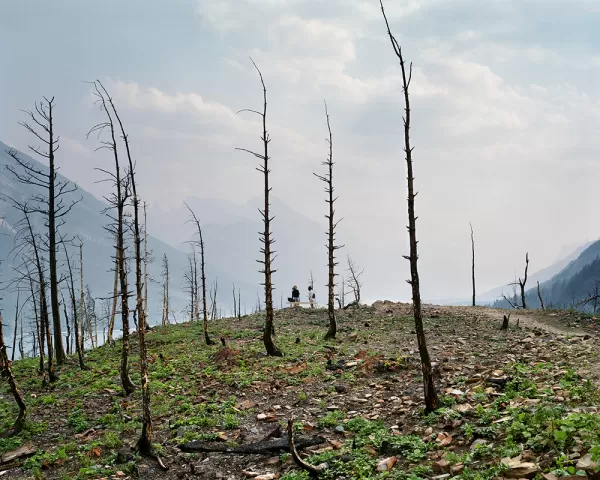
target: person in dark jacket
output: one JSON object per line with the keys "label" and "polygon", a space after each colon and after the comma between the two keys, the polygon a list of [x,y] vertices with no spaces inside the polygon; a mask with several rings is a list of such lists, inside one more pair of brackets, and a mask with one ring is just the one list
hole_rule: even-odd
{"label": "person in dark jacket", "polygon": [[288,298],[288,301],[291,302],[299,302],[300,300],[300,293],[296,285],[294,285],[292,289],[292,294],[291,298]]}

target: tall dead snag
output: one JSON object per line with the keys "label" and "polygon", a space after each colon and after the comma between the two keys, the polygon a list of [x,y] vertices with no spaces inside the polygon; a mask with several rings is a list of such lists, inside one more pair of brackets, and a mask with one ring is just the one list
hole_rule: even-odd
{"label": "tall dead snag", "polygon": [[19,413],[12,428],[8,431],[0,434],[0,437],[7,437],[16,435],[23,429],[27,414],[27,409],[19,390],[12,372],[11,365],[6,350],[6,346],[4,338],[2,313],[0,311],[0,361],[2,365],[2,376],[7,378],[11,391],[19,408]]}
{"label": "tall dead snag", "polygon": [[233,318],[236,318],[237,316],[237,307],[236,294],[235,283],[233,283],[232,294],[233,292]]}
{"label": "tall dead snag", "polygon": [[[520,287],[521,297],[521,309],[527,309],[526,303],[526,299],[525,288],[527,280],[528,272],[528,263],[529,265],[528,253],[526,253],[526,263],[524,275],[524,278],[519,277],[518,281],[508,284],[514,286],[518,285]],[[513,307],[513,308],[517,308],[517,306],[513,304],[509,301]],[[507,301],[506,297],[504,297]]]}
{"label": "tall dead snag", "polygon": [[272,188],[269,185],[269,163],[268,146],[271,140],[267,131],[267,91],[263,77],[261,72],[252,59],[251,60],[260,78],[263,90],[263,112],[245,109],[237,113],[247,111],[261,116],[263,129],[261,139],[263,143],[264,153],[258,153],[247,149],[237,148],[237,150],[244,151],[251,154],[264,162],[255,169],[264,175],[264,208],[260,211],[263,221],[264,227],[264,231],[259,234],[261,242],[263,246],[260,251],[264,255],[264,259],[256,261],[262,264],[264,268],[259,272],[264,274],[265,304],[265,310],[266,314],[263,341],[268,355],[273,356],[283,356],[282,352],[275,344],[273,340],[274,324],[272,275],[277,270],[272,270],[273,254],[277,253],[271,249],[274,242],[271,233],[271,221],[275,218],[270,216],[270,203],[269,199]]}
{"label": "tall dead snag", "polygon": [[[109,197],[104,197],[110,205],[105,211],[114,222],[113,226],[104,227],[114,235],[116,240],[115,253],[120,285],[122,332],[122,346],[120,368],[121,383],[125,394],[129,395],[135,391],[135,387],[129,375],[130,332],[129,328],[128,283],[126,263],[124,234],[125,226],[125,208],[129,194],[129,176],[124,174],[121,169],[113,119],[112,115],[107,105],[107,100],[111,98],[100,82],[98,81],[93,84],[99,105],[107,117],[107,121],[94,126],[90,132],[95,132],[99,134],[106,130],[110,132],[110,140],[102,142],[101,148],[106,148],[114,154],[115,172],[99,169],[112,180],[116,191]],[[111,216],[108,212],[112,209],[116,210],[116,217]]]}
{"label": "tall dead snag", "polygon": [[541,293],[539,281],[537,281],[537,290],[538,298],[540,302],[541,306],[541,310],[545,310],[545,308],[543,298]]}
{"label": "tall dead snag", "polygon": [[162,319],[161,324],[164,326],[169,323],[169,279],[170,281],[169,270],[168,258],[165,252],[163,255],[162,271],[163,283],[163,298]]}
{"label": "tall dead snag", "polygon": [[361,276],[365,273],[363,268],[362,270],[348,254],[347,259],[348,269],[347,267],[348,275],[347,284],[354,297],[353,301],[345,305],[345,286],[346,282],[343,283],[341,306],[345,309],[347,309],[351,307],[360,305],[362,284]]}
{"label": "tall dead snag", "polygon": [[104,88],[102,87],[120,128],[122,139],[125,145],[129,167],[128,175],[131,187],[134,213],[133,218],[135,258],[136,268],[135,273],[136,283],[137,313],[139,321],[138,335],[139,345],[142,398],[142,429],[140,437],[136,445],[140,453],[147,455],[153,454],[152,449],[152,441],[153,433],[150,406],[150,398],[147,357],[147,351],[145,341],[145,327],[147,323],[143,303],[143,290],[142,267],[141,242],[139,206],[140,199],[137,192],[135,177],[135,167],[132,159],[128,137],[113,101]]}
{"label": "tall dead snag", "polygon": [[79,321],[81,317],[78,318],[77,311],[77,305],[75,291],[73,271],[71,265],[71,261],[66,246],[63,241],[63,247],[67,265],[68,272],[67,287],[71,302],[75,339],[75,346],[78,359],[79,365],[82,370],[86,369],[83,358],[83,353],[79,339],[80,338],[79,327]]}
{"label": "tall dead snag", "polygon": [[[54,363],[54,352],[50,326],[49,313],[46,294],[47,290],[47,286],[44,267],[39,244],[41,241],[38,234],[34,232],[30,217],[30,212],[27,204],[21,204],[14,201],[14,207],[22,212],[23,217],[16,225],[18,229],[15,237],[18,242],[22,242],[22,246],[30,249],[33,262],[37,275],[37,288],[40,300],[40,341],[41,349],[43,349],[43,342],[46,341],[48,356],[48,378],[50,382],[55,382],[58,378],[55,372]],[[46,375],[44,371],[43,360],[41,360],[42,380],[44,386],[46,382]],[[25,258],[25,262],[29,261]]]}
{"label": "tall dead snag", "polygon": [[114,277],[113,287],[112,306],[108,324],[107,333],[107,342],[110,346],[114,344],[113,335],[114,328],[117,310],[118,291],[119,271],[119,267],[118,256],[115,254]]}
{"label": "tall dead snag", "polygon": [[43,147],[28,146],[31,150],[48,161],[48,173],[44,172],[32,162],[20,159],[15,150],[9,152],[22,171],[17,171],[15,167],[8,164],[7,168],[20,183],[37,187],[43,190],[44,194],[34,195],[31,201],[37,205],[31,211],[42,215],[45,220],[47,231],[47,243],[49,255],[50,295],[53,326],[54,344],[57,365],[63,365],[67,358],[63,346],[60,316],[60,308],[58,294],[59,286],[57,260],[57,232],[65,217],[79,200],[67,202],[65,196],[75,191],[77,187],[57,178],[57,172],[58,168],[55,163],[55,154],[59,147],[59,137],[55,135],[54,126],[54,96],[50,99],[44,97],[40,103],[35,103],[35,111],[25,111],[32,123],[25,122],[18,122],[42,143]]}
{"label": "tall dead snag", "polygon": [[[325,112],[329,137],[327,140],[329,147],[327,160],[321,163],[327,167],[327,171],[326,175],[322,175],[314,174],[317,178],[325,183],[325,192],[327,196],[326,202],[329,208],[328,212],[325,216],[328,221],[328,243],[326,246],[328,253],[328,309],[329,327],[324,339],[332,339],[336,337],[337,328],[335,314],[335,296],[334,291],[335,285],[335,266],[339,264],[335,260],[335,251],[343,247],[335,245],[335,229],[339,221],[334,220],[335,211],[334,204],[338,197],[334,198],[333,173],[333,152],[332,133],[330,125],[330,118],[328,112],[327,105],[325,102]],[[312,271],[311,273],[311,284],[312,282]]]}
{"label": "tall dead snag", "polygon": [[208,331],[208,314],[207,309],[206,286],[205,259],[205,248],[201,225],[196,215],[187,203],[183,202],[190,213],[191,218],[189,221],[193,222],[196,227],[198,239],[193,241],[195,245],[199,246],[200,250],[201,281],[203,314],[203,326],[205,341],[206,345],[214,345],[215,343],[210,337]]}
{"label": "tall dead snag", "polygon": [[528,257],[528,253],[526,253],[526,265],[523,279],[519,278],[519,284],[521,291],[522,308],[525,309],[527,308],[526,304],[526,300],[525,287],[527,281],[528,267],[529,261]]}
{"label": "tall dead snag", "polygon": [[475,248],[473,228],[471,222],[469,222],[469,223],[471,230],[472,255],[472,306],[476,306],[476,298],[475,275]]}
{"label": "tall dead snag", "polygon": [[19,313],[19,308],[20,292],[17,288],[17,298],[15,311],[14,324],[13,340],[11,354],[11,362],[14,362],[16,349],[16,344],[17,332]]}
{"label": "tall dead snag", "polygon": [[423,375],[426,412],[436,411],[440,406],[434,383],[430,358],[427,348],[422,316],[418,268],[417,267],[418,258],[416,232],[416,219],[414,206],[416,193],[414,189],[414,182],[412,156],[413,148],[410,144],[410,130],[411,114],[408,89],[410,84],[412,73],[412,62],[409,68],[408,77],[401,48],[396,39],[391,32],[382,1],[380,0],[381,9],[386,25],[389,38],[395,54],[399,61],[401,67],[405,107],[404,128],[404,149],[406,156],[408,191],[408,213],[409,223],[408,227],[410,243],[410,255],[403,257],[410,261],[411,279],[408,283],[412,286],[412,293],[415,325]]}
{"label": "tall dead snag", "polygon": [[197,267],[196,252],[194,247],[192,253],[187,255],[188,263],[188,271],[184,273],[184,279],[187,284],[187,291],[190,295],[189,312],[189,320],[190,322],[197,318],[195,317],[196,305],[196,296],[197,290],[195,286],[195,276],[197,271]]}

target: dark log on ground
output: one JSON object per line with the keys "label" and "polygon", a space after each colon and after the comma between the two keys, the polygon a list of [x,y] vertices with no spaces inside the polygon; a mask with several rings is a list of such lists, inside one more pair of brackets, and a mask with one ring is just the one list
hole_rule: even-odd
{"label": "dark log on ground", "polygon": [[[230,446],[215,442],[192,441],[181,445],[179,445],[179,449],[185,452],[219,452],[245,454],[256,454],[278,452],[282,450],[289,451],[288,440],[287,438],[274,439],[276,440],[261,441],[244,445]],[[320,445],[328,442],[325,438],[318,436],[312,437],[298,437],[295,441],[295,445],[297,449],[301,449],[312,446]]]}

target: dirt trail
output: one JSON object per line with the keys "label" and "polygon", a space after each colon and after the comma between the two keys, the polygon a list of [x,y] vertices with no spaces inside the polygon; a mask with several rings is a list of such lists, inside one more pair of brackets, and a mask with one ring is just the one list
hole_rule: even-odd
{"label": "dirt trail", "polygon": [[[563,335],[580,336],[590,335],[597,336],[597,335],[586,330],[579,326],[573,326],[573,321],[556,316],[552,316],[541,312],[529,313],[521,310],[511,311],[510,323],[514,325],[518,320],[521,327],[532,329],[540,329],[555,334]],[[483,310],[487,316],[500,322],[507,311],[503,310],[486,308],[484,309],[470,307],[475,311],[481,312]]]}

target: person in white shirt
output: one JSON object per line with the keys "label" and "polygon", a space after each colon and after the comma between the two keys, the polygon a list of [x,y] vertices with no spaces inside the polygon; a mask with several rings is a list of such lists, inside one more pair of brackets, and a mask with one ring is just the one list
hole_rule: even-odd
{"label": "person in white shirt", "polygon": [[311,308],[314,308],[316,301],[316,296],[313,290],[313,288],[314,287],[310,286],[308,288],[308,298]]}

